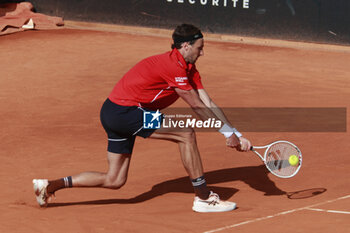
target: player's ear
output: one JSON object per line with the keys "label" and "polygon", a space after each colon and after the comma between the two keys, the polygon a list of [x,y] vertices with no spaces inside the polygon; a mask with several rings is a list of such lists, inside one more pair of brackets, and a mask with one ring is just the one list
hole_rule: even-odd
{"label": "player's ear", "polygon": [[189,48],[189,44],[190,46],[189,42],[184,42],[183,44],[182,42],[182,47],[187,51]]}

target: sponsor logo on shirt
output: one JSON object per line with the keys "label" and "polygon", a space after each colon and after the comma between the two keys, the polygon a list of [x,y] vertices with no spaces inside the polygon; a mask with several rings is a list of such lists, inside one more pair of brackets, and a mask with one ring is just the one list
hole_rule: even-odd
{"label": "sponsor logo on shirt", "polygon": [[187,85],[187,83],[188,77],[175,77],[175,82],[179,85]]}

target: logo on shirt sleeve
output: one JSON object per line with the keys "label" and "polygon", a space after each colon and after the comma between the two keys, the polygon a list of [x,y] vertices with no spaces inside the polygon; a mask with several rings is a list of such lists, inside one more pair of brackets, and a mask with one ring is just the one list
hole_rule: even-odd
{"label": "logo on shirt sleeve", "polygon": [[175,77],[175,82],[178,83],[176,84],[180,86],[183,85],[187,85],[188,83],[188,77]]}

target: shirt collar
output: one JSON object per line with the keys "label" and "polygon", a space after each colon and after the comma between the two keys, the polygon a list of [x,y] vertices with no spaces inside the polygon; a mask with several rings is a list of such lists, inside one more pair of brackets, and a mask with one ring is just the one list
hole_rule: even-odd
{"label": "shirt collar", "polygon": [[174,48],[171,53],[171,56],[175,59],[178,64],[186,70],[189,71],[192,69],[193,65],[194,64],[187,64],[187,63],[184,59],[181,53],[175,48]]}

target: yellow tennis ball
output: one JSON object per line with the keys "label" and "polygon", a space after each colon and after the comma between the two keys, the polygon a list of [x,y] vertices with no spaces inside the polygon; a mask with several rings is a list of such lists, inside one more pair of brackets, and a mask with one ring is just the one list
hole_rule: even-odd
{"label": "yellow tennis ball", "polygon": [[299,159],[297,155],[290,155],[288,160],[290,165],[293,166],[294,166],[298,165],[299,161]]}

